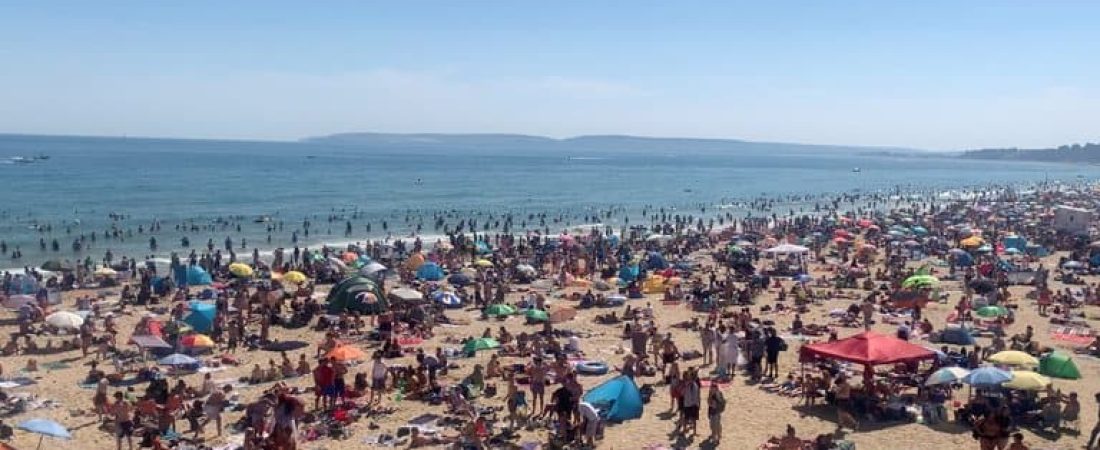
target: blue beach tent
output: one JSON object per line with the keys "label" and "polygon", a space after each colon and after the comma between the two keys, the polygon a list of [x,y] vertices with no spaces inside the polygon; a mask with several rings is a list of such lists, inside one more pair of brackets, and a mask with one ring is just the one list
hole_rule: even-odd
{"label": "blue beach tent", "polygon": [[416,273],[416,277],[421,280],[432,281],[438,281],[444,279],[444,271],[439,265],[433,262],[427,262],[420,266]]}
{"label": "blue beach tent", "polygon": [[609,380],[594,388],[584,395],[583,400],[593,405],[600,411],[600,415],[608,421],[619,422],[627,420],[641,418],[643,410],[643,400],[638,388],[633,380],[626,376],[620,376]]}
{"label": "blue beach tent", "polygon": [[639,267],[636,265],[629,265],[622,267],[619,273],[619,277],[622,281],[626,282],[630,282],[635,280],[638,278],[640,271]]}
{"label": "blue beach tent", "polygon": [[186,285],[190,286],[211,285],[212,279],[208,272],[200,266],[196,265],[181,265],[175,267],[173,271],[174,278],[177,285],[182,286]]}
{"label": "blue beach tent", "polygon": [[190,305],[191,312],[188,316],[184,318],[184,322],[191,326],[196,332],[203,333],[209,332],[213,327],[216,308],[214,304],[198,302],[191,302]]}

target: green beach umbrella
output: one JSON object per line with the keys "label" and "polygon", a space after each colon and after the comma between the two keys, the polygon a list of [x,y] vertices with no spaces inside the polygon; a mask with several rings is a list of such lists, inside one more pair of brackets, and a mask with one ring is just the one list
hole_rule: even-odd
{"label": "green beach umbrella", "polygon": [[1078,368],[1069,355],[1062,352],[1055,351],[1041,358],[1040,357],[1039,373],[1046,376],[1056,378],[1076,380],[1081,378],[1081,374]]}
{"label": "green beach umbrella", "polygon": [[903,282],[902,287],[906,288],[921,287],[931,287],[936,286],[939,282],[938,278],[931,275],[915,275],[908,278]]}
{"label": "green beach umbrella", "polygon": [[512,315],[516,313],[516,309],[511,306],[503,304],[496,304],[488,306],[484,313],[489,316],[505,316]]}
{"label": "green beach umbrella", "polygon": [[549,316],[547,312],[543,310],[535,309],[530,309],[524,314],[528,321],[535,322],[544,322],[549,320]]}
{"label": "green beach umbrella", "polygon": [[985,317],[996,317],[1005,316],[1009,314],[1008,310],[1002,306],[994,305],[990,305],[979,308],[975,311],[978,316]]}
{"label": "green beach umbrella", "polygon": [[472,353],[481,350],[491,349],[500,347],[499,342],[491,338],[478,338],[467,342],[464,347],[464,353]]}

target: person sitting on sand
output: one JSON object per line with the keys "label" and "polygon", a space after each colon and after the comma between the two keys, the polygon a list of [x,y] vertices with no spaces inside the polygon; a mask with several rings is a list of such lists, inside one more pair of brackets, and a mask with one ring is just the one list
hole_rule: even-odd
{"label": "person sitting on sand", "polygon": [[490,359],[486,366],[486,378],[496,378],[502,376],[501,368],[501,364],[498,355],[493,354]]}
{"label": "person sitting on sand", "polygon": [[309,363],[306,359],[306,356],[303,352],[300,356],[297,366],[295,370],[297,376],[304,376],[313,373]]}
{"label": "person sitting on sand", "polygon": [[803,450],[803,440],[797,437],[795,428],[789,424],[786,427],[786,432],[784,436],[778,440],[777,445],[778,445],[777,450]]}
{"label": "person sitting on sand", "polygon": [[264,382],[264,374],[263,370],[259,364],[255,364],[250,376],[248,382],[252,384],[258,384]]}

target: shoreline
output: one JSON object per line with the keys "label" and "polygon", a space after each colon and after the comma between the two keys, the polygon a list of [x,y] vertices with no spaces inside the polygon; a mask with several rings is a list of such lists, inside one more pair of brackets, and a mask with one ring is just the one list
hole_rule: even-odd
{"label": "shoreline", "polygon": [[[745,199],[724,199],[707,203],[705,216],[697,216],[696,220],[714,221],[713,229],[722,229],[734,226],[744,219],[766,217],[771,222],[774,213],[775,219],[789,219],[795,217],[817,217],[871,210],[884,211],[919,202],[952,202],[978,199],[983,195],[1010,189],[1027,193],[1046,185],[1081,187],[1093,186],[1095,181],[1077,180],[1023,181],[1007,185],[967,186],[947,189],[936,187],[918,187],[903,191],[900,186],[890,191],[844,193],[833,192],[799,195],[795,194],[774,196],[769,199],[775,202],[766,209],[753,209],[752,205],[768,197]],[[427,246],[439,240],[448,240],[448,234],[438,232],[401,234],[391,231],[384,235],[376,233],[359,238],[330,236],[298,242],[298,247],[303,250],[320,248],[343,249],[356,244],[392,243],[399,240],[410,242],[418,238]],[[112,250],[115,262],[124,256],[129,259],[136,258],[131,254],[123,254],[110,247],[96,247],[68,257],[52,257],[35,259],[36,263],[0,268],[0,272],[22,273],[25,267],[38,268],[47,261],[58,260],[78,264],[90,257],[95,268],[103,263],[103,253],[96,256],[92,252]],[[192,250],[199,254],[207,253],[206,246],[193,244],[189,247],[177,247],[165,251],[161,246],[155,253],[143,252],[138,261],[153,261],[159,266],[168,266],[172,252],[184,259]],[[638,223],[588,223],[547,225],[552,236],[561,232],[610,226],[616,235],[626,228],[640,225],[647,226],[660,222],[643,217],[649,225]],[[266,244],[233,249],[239,260],[251,260],[252,250],[258,249],[262,261],[271,262],[276,248],[291,249],[296,245],[288,242],[283,245]],[[460,234],[495,235],[521,235],[533,233],[545,234],[545,228],[529,228],[506,233],[499,229],[465,231]],[[826,199],[846,198],[856,201],[839,202],[836,210],[824,208],[819,211],[806,211],[807,206],[829,204]],[[653,212],[663,208],[669,216],[683,210],[673,207],[648,206],[641,209]],[[613,210],[625,215],[631,213],[625,208],[610,206],[606,210]],[[223,245],[215,245],[214,250],[221,250],[224,257],[229,257]],[[400,211],[392,211],[389,217],[400,216]],[[721,224],[716,220],[719,216],[725,220]],[[440,212],[426,211],[422,215]],[[621,221],[622,217],[608,217]],[[143,237],[156,236],[144,233]],[[15,262],[3,255],[9,262]]]}

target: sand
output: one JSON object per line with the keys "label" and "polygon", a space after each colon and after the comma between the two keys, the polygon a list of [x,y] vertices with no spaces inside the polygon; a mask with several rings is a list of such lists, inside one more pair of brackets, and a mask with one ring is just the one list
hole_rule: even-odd
{"label": "sand", "polygon": [[[87,361],[78,350],[46,355],[3,357],[4,377],[11,377],[32,358],[39,361],[40,371],[27,374],[38,384],[7,390],[11,393],[25,392],[60,403],[58,407],[39,409],[4,418],[4,422],[13,426],[27,418],[46,417],[67,425],[74,435],[71,442],[46,437],[42,448],[72,447],[84,449],[105,449],[115,447],[113,435],[90,414],[93,390],[77,386],[88,370]],[[820,406],[806,414],[796,407],[800,400],[767,393],[746,383],[741,375],[724,389],[729,404],[723,417],[724,431],[720,448],[755,449],[770,436],[781,434],[788,423],[796,427],[802,438],[837,431],[833,409]],[[862,431],[844,433],[844,438],[855,442],[858,449],[934,449],[979,448],[967,429],[949,423],[932,427],[915,423],[866,426]],[[688,440],[669,437],[675,423],[664,413],[669,407],[668,388],[660,386],[641,419],[607,427],[600,449],[639,449],[651,444],[693,448],[702,445],[708,432],[705,417],[699,423],[699,436]],[[1100,390],[1100,362],[1093,358],[1075,356],[1084,378],[1076,381],[1055,380],[1055,386],[1065,392],[1079,392],[1082,404],[1082,436],[1067,434],[1053,441],[1024,431],[1031,448],[1058,449],[1082,448],[1098,411],[1091,394]],[[385,432],[390,433],[413,417],[426,413],[444,414],[444,406],[430,406],[422,402],[396,401],[390,392],[384,404],[396,408],[396,413],[362,420],[351,426],[352,436],[344,440],[325,439],[299,444],[302,449],[362,448],[364,439]],[[614,352],[621,345],[621,325],[609,326],[594,324],[593,317],[611,310],[589,309],[557,327],[593,334],[581,344],[588,356],[618,365],[622,358]],[[479,321],[475,310],[448,310],[450,317],[470,320],[470,325],[437,329],[437,336],[421,345],[430,351],[442,345],[446,337],[478,336],[487,327],[537,331],[539,326],[525,325],[522,316],[501,321]],[[697,333],[668,326],[702,315],[684,305],[664,306],[656,294],[644,300],[630,300],[636,307],[652,302],[662,331],[671,331],[681,350],[701,349]],[[1068,343],[1050,340],[1048,320],[1039,317],[1032,301],[1024,298],[1030,287],[1018,286],[1010,289],[1019,306],[1016,323],[1008,329],[1009,334],[1021,332],[1026,324],[1034,325],[1037,339],[1045,345],[1068,349]],[[266,366],[268,359],[278,360],[279,355],[271,351],[238,351],[240,366],[213,374],[216,380],[246,376],[254,363]],[[925,314],[938,328],[961,294],[958,282],[944,282],[941,288],[951,294],[951,304],[930,305]],[[273,337],[282,340],[300,340],[314,344],[320,341],[320,335],[308,328],[293,330],[272,327]],[[853,300],[833,300],[813,307],[813,312],[805,316],[805,322],[827,323],[827,310],[847,307]],[[491,352],[483,351],[474,358],[457,360],[462,367],[444,378],[455,383],[475,364],[487,362]],[[797,369],[798,342],[789,341],[791,349],[781,354],[780,374]],[[11,445],[20,449],[35,448],[40,436],[17,430]],[[212,423],[206,430],[207,441],[212,447],[240,441],[240,434],[215,438]],[[140,311],[120,318],[119,325],[125,339],[140,315]],[[545,431],[523,431],[517,442],[546,441]],[[3,330],[14,333],[16,326],[13,313],[3,312]],[[74,291],[64,293],[65,303],[70,309],[76,297],[96,291]],[[254,399],[263,388],[247,387],[239,390],[244,400]],[[781,330],[789,325],[794,315],[770,316]],[[585,387],[593,386],[613,375],[580,378]],[[775,289],[758,299],[754,314],[761,305],[773,303]],[[289,352],[295,362],[301,352],[313,357],[317,346]],[[893,335],[895,326],[880,322],[874,326],[877,331]],[[196,374],[183,377],[189,385],[199,386],[202,375]],[[43,366],[52,362],[66,362],[70,368],[50,369]],[[502,394],[480,403],[503,406]],[[842,327],[839,331],[841,338],[863,330]],[[306,387],[308,377],[289,381],[293,385]],[[227,413],[227,424],[236,420],[242,413]],[[657,378],[639,377],[639,383],[657,383]],[[1058,254],[1045,261],[1048,268],[1056,264]],[[820,275],[825,268],[815,264],[810,268]],[[527,360],[504,357],[505,364]],[[702,360],[681,363],[683,369]],[[503,394],[505,383],[494,379]],[[509,301],[515,301],[519,293],[509,293]],[[378,430],[367,429],[370,422],[378,424]],[[572,291],[554,291],[552,297]],[[988,339],[979,339],[979,345],[988,345]],[[186,420],[176,426],[186,430]],[[567,303],[564,299],[552,298],[554,302]],[[856,297],[864,291],[850,291]],[[1062,288],[1056,280],[1051,287]],[[311,406],[312,398],[303,397]],[[363,365],[351,371],[367,369]],[[102,367],[110,373],[109,364]]]}

